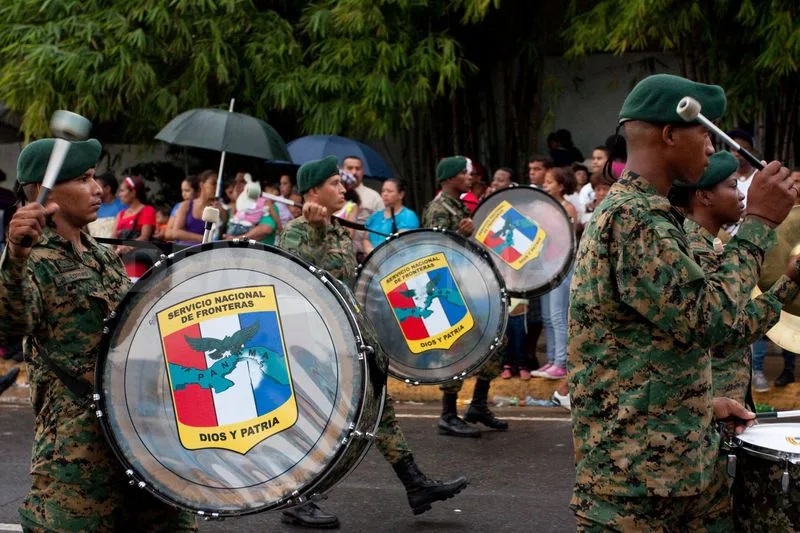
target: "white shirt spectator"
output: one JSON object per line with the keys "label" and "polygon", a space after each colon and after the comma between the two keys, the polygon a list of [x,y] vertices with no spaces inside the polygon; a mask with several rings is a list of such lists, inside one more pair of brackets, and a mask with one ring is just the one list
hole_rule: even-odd
{"label": "white shirt spectator", "polygon": [[384,204],[380,194],[374,190],[366,186],[362,182],[355,190],[359,197],[360,201],[359,222],[363,222],[367,218],[373,213],[384,209]]}

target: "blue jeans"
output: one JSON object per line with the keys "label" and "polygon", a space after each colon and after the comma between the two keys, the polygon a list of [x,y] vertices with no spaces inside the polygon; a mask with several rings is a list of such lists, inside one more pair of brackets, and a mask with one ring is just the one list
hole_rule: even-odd
{"label": "blue jeans", "polygon": [[569,301],[569,291],[573,273],[572,269],[562,282],[556,287],[541,297],[542,320],[546,337],[547,351],[547,362],[562,368],[566,368],[567,350],[567,332]]}
{"label": "blue jeans", "polygon": [[759,340],[754,342],[752,346],[752,368],[753,372],[763,372],[764,359],[766,355],[767,349],[767,340],[763,338]]}
{"label": "blue jeans", "polygon": [[507,342],[503,359],[503,365],[513,367],[517,369],[527,369],[526,336],[526,314],[515,316],[508,316],[507,329],[506,328]]}

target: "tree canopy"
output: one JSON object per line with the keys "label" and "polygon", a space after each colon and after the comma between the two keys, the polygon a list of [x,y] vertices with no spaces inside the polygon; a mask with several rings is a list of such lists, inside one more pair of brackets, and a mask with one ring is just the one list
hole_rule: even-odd
{"label": "tree canopy", "polygon": [[800,4],[795,0],[754,1],[700,0],[681,2],[670,0],[602,0],[583,10],[580,2],[572,0],[573,19],[564,33],[568,44],[567,57],[580,58],[595,52],[609,52],[617,54],[634,51],[660,49],[677,53],[680,59],[682,74],[702,82],[721,84],[726,90],[729,101],[728,124],[750,124],[762,139],[765,156],[791,161],[798,147],[794,146],[800,103]]}

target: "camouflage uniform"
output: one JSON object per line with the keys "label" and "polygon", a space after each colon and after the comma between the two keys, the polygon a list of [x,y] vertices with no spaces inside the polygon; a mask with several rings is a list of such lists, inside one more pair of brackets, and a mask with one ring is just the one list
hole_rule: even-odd
{"label": "camouflage uniform", "polygon": [[[31,469],[33,484],[20,509],[21,522],[26,531],[111,531],[130,530],[134,523],[141,531],[179,531],[196,530],[194,518],[189,514],[164,504],[148,493],[129,486],[122,467],[109,447],[87,398],[76,397],[55,374],[50,365],[55,364],[68,375],[88,384],[92,383],[104,317],[116,307],[129,286],[123,265],[115,254],[86,235],[81,235],[88,252],[78,253],[73,245],[47,227],[27,260],[7,259],[0,274],[0,340],[22,333],[26,335],[25,351],[31,388],[31,398],[36,417]],[[42,360],[45,353],[51,362]]]}
{"label": "camouflage uniform", "polygon": [[[442,228],[447,230],[456,231],[461,220],[465,218],[470,218],[471,214],[467,208],[461,201],[442,192],[427,205],[423,211],[422,226],[426,228]],[[501,371],[502,350],[498,350],[490,359],[486,361],[476,375],[478,379],[490,381],[499,375]],[[463,385],[463,381],[457,380],[440,385],[440,391],[458,393]]]}
{"label": "camouflage uniform", "polygon": [[[314,265],[327,271],[334,277],[352,289],[355,282],[357,264],[353,250],[352,240],[347,230],[335,221],[322,227],[316,227],[308,223],[303,216],[287,223],[280,236],[280,247],[292,253]],[[393,465],[412,456],[409,446],[398,424],[393,404],[393,399],[387,395],[383,412],[378,428],[377,445],[386,460]],[[382,350],[376,334],[367,320],[365,337],[373,339],[371,344]]]}
{"label": "camouflage uniform", "polygon": [[[579,248],[570,297],[569,345],[568,349],[576,470],[576,481],[571,506],[581,520],[606,524],[613,513],[620,520],[651,516],[654,508],[665,520],[668,512],[686,522],[699,517],[689,513],[690,500],[715,501],[720,487],[719,436],[712,423],[713,415],[710,347],[724,342],[749,298],[749,291],[756,281],[764,252],[776,242],[774,231],[759,222],[748,219],[720,257],[718,270],[705,273],[692,257],[680,214],[643,178],[626,170],[588,224]],[[766,299],[777,312],[785,294],[777,293]],[[708,506],[696,510],[701,514],[712,510]],[[720,513],[720,525],[728,520]]]}
{"label": "camouflage uniform", "polygon": [[[763,295],[748,301],[725,343],[711,348],[713,396],[729,397],[743,404],[747,403],[751,369],[751,355],[750,344],[763,337],[766,333],[780,318],[780,311],[775,309],[772,298]],[[689,247],[698,263],[707,272],[716,272],[719,268],[724,246],[722,241],[716,238],[707,230],[689,218],[683,221]],[[792,300],[797,292],[797,284],[784,275],[767,293],[783,295]],[[749,294],[742,294],[742,298],[749,298]]]}

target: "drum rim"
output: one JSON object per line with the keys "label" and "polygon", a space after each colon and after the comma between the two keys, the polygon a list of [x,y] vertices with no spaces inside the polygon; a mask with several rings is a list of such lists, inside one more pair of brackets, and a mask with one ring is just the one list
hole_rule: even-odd
{"label": "drum rim", "polygon": [[[548,283],[538,288],[524,291],[520,290],[515,290],[507,286],[507,291],[510,296],[524,298],[532,298],[546,294],[559,285],[573,268],[576,258],[578,240],[573,230],[570,238],[572,251],[569,261],[561,272]],[[473,211],[473,219],[475,213],[494,196],[516,190],[530,190],[547,195],[560,210],[566,220],[570,220],[565,208],[543,189],[529,184],[520,184],[513,187],[509,187],[495,191],[482,199],[477,205]],[[483,245],[474,240],[474,233],[469,237],[470,241],[485,249]],[[495,258],[490,254],[491,261],[495,264]]]}
{"label": "drum rim", "polygon": [[782,462],[786,461],[795,465],[800,464],[800,452],[794,453],[784,451],[775,449],[745,441],[741,439],[741,435],[735,435],[732,439],[733,445],[738,449],[740,449],[746,453],[775,462]]}
{"label": "drum rim", "polygon": [[487,249],[476,242],[453,231],[436,227],[434,228],[419,228],[392,234],[370,252],[358,267],[354,285],[354,295],[356,294],[363,270],[363,266],[383,246],[406,235],[417,233],[443,233],[447,235],[485,259],[499,284],[501,297],[501,313],[503,317],[499,325],[488,355],[476,363],[470,366],[457,375],[444,378],[431,378],[412,376],[407,373],[399,372],[394,365],[394,360],[389,356],[388,374],[398,380],[410,385],[439,385],[465,379],[474,374],[491,357],[496,354],[502,345],[502,337],[506,329],[508,317],[509,293],[505,281]]}
{"label": "drum rim", "polygon": [[[140,488],[173,507],[206,517],[238,517],[281,508],[303,496],[293,494],[263,506],[233,511],[223,511],[190,507],[157,490],[149,483],[149,479],[136,469],[122,452],[104,409],[106,401],[103,392],[103,373],[111,340],[121,317],[116,311],[132,300],[135,286],[145,282],[157,272],[192,255],[220,248],[238,248],[253,249],[276,253],[299,264],[313,275],[341,302],[345,300],[336,286],[325,279],[331,274],[282,249],[252,240],[234,239],[229,241],[216,241],[188,247],[168,255],[164,255],[131,286],[115,308],[104,321],[103,331],[95,364],[93,401],[92,406],[107,443],[120,463],[122,470],[132,483],[144,483]],[[354,438],[352,432],[364,415],[366,396],[362,394],[357,396],[350,433],[318,475],[303,488],[303,494],[311,493],[329,474],[349,448]],[[359,352],[358,363],[361,367],[361,391],[365,390],[369,370],[366,358],[362,353],[358,341],[363,345],[363,335],[348,304],[344,303],[345,315],[353,331]],[[371,446],[367,446],[365,450],[349,469],[348,474],[360,463]],[[378,413],[382,412],[385,400],[381,399]],[[380,424],[379,416],[374,428]],[[382,399],[386,394],[385,386]]]}

